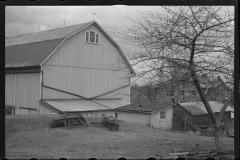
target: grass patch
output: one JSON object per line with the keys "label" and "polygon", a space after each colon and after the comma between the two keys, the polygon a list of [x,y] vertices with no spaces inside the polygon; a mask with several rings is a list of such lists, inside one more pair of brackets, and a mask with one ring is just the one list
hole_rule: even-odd
{"label": "grass patch", "polygon": [[[195,135],[190,135],[179,132],[171,132],[140,125],[123,122],[119,122],[120,127],[118,131],[111,131],[106,128],[100,126],[96,127],[92,126],[86,127],[82,126],[76,127],[56,128],[52,129],[48,126],[53,119],[57,119],[60,115],[33,115],[29,116],[6,116],[6,158],[12,159],[13,158],[27,158],[25,159],[33,158],[33,154],[37,158],[53,158],[57,159],[62,158],[74,159],[79,158],[89,158],[94,157],[100,159],[116,159],[120,157],[124,157],[128,159],[135,158],[142,159],[146,159],[150,157],[157,157],[157,155],[167,155],[173,149],[178,148],[190,150],[195,147],[197,142],[200,146],[200,149],[215,149],[214,142],[214,138]],[[224,138],[224,141],[226,148],[233,149],[233,139],[228,138]],[[101,121],[101,118],[86,118],[86,122]]]}

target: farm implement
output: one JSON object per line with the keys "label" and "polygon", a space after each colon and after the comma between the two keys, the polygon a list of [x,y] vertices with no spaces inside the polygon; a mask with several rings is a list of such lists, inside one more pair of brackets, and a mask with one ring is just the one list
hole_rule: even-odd
{"label": "farm implement", "polygon": [[116,119],[111,116],[109,117],[105,117],[99,122],[93,122],[87,123],[85,119],[85,118],[80,115],[63,115],[58,119],[54,119],[50,124],[50,128],[56,128],[60,127],[75,126],[81,125],[88,126],[103,126],[113,131],[114,131],[118,130],[119,126],[119,125],[120,124],[116,123],[120,121]]}
{"label": "farm implement", "polygon": [[85,117],[84,119],[81,115],[77,116],[79,115],[63,115],[65,116],[61,116],[60,119],[55,119],[50,123],[50,127],[53,128],[61,127],[70,126],[82,125],[86,124],[86,122]]}
{"label": "farm implement", "polygon": [[119,126],[119,124],[115,123],[120,121],[116,119],[111,116],[109,117],[104,117],[101,122],[92,122],[88,125],[94,126],[97,125],[101,125],[113,131],[114,131],[118,130]]}

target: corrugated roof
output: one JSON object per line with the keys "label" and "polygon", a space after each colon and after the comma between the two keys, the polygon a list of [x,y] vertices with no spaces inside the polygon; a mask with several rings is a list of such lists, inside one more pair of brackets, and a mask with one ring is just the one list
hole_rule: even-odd
{"label": "corrugated roof", "polygon": [[[62,112],[76,112],[87,111],[102,110],[106,110],[113,109],[119,107],[123,104],[125,104],[128,102],[121,102],[120,103],[121,99],[99,99],[93,100],[75,99],[68,99],[64,100],[41,100],[46,103],[55,109],[58,110]],[[95,102],[97,103],[94,103]]]}
{"label": "corrugated roof", "polygon": [[108,107],[109,108],[113,109],[123,106],[130,104],[128,103],[130,102],[124,101],[119,98],[120,99],[95,99],[91,100],[93,101],[100,104]]}
{"label": "corrugated roof", "polygon": [[144,112],[150,113],[157,110],[169,107],[174,105],[178,105],[177,104],[169,103],[144,103],[140,105],[143,107],[139,107],[140,104],[131,104],[121,107],[114,109],[116,110],[123,111]]}
{"label": "corrugated roof", "polygon": [[[194,102],[190,103],[181,103],[179,104],[193,115],[201,115],[206,114],[208,113],[203,103],[201,102]],[[214,113],[219,112],[220,112],[223,105],[223,104],[220,103],[215,101],[209,101],[211,107]],[[229,106],[228,106],[225,111],[234,111],[234,109],[233,109]]]}
{"label": "corrugated roof", "polygon": [[27,34],[20,35],[11,37],[6,37],[5,42],[5,46],[10,46],[24,44],[36,42],[46,41],[50,40],[59,39],[65,38],[77,32],[78,31],[94,22],[92,21],[93,22],[84,23],[71,26],[64,27],[60,28],[38,32]]}
{"label": "corrugated roof", "polygon": [[13,67],[17,67],[34,66],[38,65],[64,40],[62,39],[57,39],[55,40],[51,40],[33,43],[24,44],[22,45],[11,46],[5,47],[5,66],[6,68]]}

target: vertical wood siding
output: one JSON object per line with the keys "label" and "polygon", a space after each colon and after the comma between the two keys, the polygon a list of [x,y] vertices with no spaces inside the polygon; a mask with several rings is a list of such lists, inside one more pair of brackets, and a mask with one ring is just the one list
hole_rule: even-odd
{"label": "vertical wood siding", "polygon": [[[116,89],[129,83],[128,78],[124,78],[129,75],[129,70],[124,63],[118,63],[118,60],[122,60],[117,49],[98,29],[94,24],[65,41],[47,61],[43,65],[42,69],[44,73],[44,84],[48,86],[83,96],[87,98],[93,97],[110,91]],[[100,45],[92,44],[85,43],[85,32],[90,30],[94,30],[100,34],[101,41]],[[118,69],[124,67],[124,70],[120,70]]]}
{"label": "vertical wood siding", "polygon": [[38,102],[40,99],[40,74],[38,73],[32,73],[28,74],[17,74],[16,80],[17,78],[16,85],[16,108],[23,107],[30,108],[34,108],[38,110],[39,110],[39,102]]}
{"label": "vertical wood siding", "polygon": [[[175,130],[179,130],[183,131],[184,129],[184,120],[186,116],[187,120],[187,121],[197,126],[197,124],[195,120],[195,117],[192,115],[182,107],[178,105],[177,105],[173,107],[173,120],[172,118],[173,128],[171,129]],[[191,130],[190,126],[188,124],[187,126],[187,130]]]}
{"label": "vertical wood siding", "polygon": [[121,120],[125,121],[126,122],[134,123],[144,125],[150,126],[151,121],[150,114],[144,113],[138,113],[122,112],[115,112],[118,113],[118,119]]}
{"label": "vertical wood siding", "polygon": [[124,101],[129,103],[130,105],[130,86],[126,86],[128,87],[125,87],[115,91],[102,96],[96,97],[99,98],[120,98]]}
{"label": "vertical wood siding", "polygon": [[159,128],[165,130],[173,129],[172,128],[172,123],[173,109],[174,108],[170,107],[168,108],[167,108],[163,110],[161,110],[161,111],[165,111],[165,119],[160,119],[160,111],[159,111],[155,112],[151,114],[151,126],[155,128]]}
{"label": "vertical wood siding", "polygon": [[77,99],[75,98],[79,99],[80,97],[75,96],[65,93],[51,89],[43,87],[42,93],[43,91],[43,95],[42,99]]}
{"label": "vertical wood siding", "polygon": [[102,117],[103,113],[105,117],[109,117],[110,116],[114,117],[114,112],[112,111],[95,111],[93,112],[83,112],[80,114],[84,117]]}
{"label": "vertical wood siding", "polygon": [[14,106],[14,92],[15,88],[14,90],[15,84],[15,75],[13,74],[5,74],[5,105],[12,106]]}

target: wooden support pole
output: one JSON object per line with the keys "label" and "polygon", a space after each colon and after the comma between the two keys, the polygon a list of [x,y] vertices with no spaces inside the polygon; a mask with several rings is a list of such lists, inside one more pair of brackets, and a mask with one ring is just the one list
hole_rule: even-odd
{"label": "wooden support pole", "polygon": [[187,125],[186,120],[187,120],[185,115],[184,120],[184,130],[186,133],[187,129]]}

